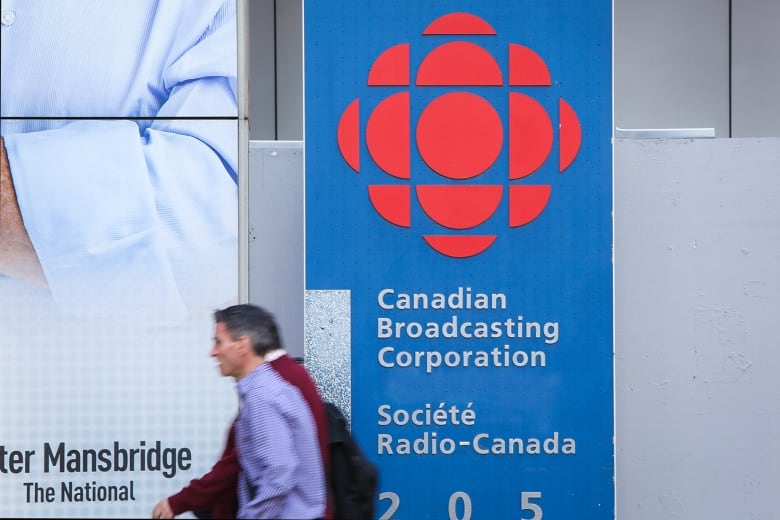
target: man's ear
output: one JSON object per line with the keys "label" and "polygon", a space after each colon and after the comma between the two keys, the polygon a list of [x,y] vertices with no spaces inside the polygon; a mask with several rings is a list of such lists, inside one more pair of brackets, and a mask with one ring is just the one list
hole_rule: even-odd
{"label": "man's ear", "polygon": [[243,356],[252,354],[253,349],[251,343],[249,336],[243,335],[235,340],[238,344],[237,346],[240,354]]}

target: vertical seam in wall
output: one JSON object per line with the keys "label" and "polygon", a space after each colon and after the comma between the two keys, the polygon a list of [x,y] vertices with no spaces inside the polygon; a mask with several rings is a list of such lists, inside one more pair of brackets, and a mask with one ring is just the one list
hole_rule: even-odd
{"label": "vertical seam in wall", "polygon": [[278,116],[279,108],[278,98],[279,84],[278,68],[279,52],[278,29],[277,1],[273,0],[273,24],[274,58],[273,62],[274,72],[273,70],[274,78],[274,140],[279,140],[279,120]]}
{"label": "vertical seam in wall", "polygon": [[733,14],[732,5],[733,0],[729,0],[728,5],[728,129],[729,127],[728,136],[732,138],[732,116],[733,112],[732,99],[732,79],[733,75],[732,54],[732,30],[733,26],[732,15]]}

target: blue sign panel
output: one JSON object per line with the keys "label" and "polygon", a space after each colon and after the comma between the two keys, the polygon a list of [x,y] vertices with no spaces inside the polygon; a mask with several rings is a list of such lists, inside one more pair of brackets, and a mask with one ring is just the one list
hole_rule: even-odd
{"label": "blue sign panel", "polygon": [[377,518],[612,518],[614,513],[613,410],[611,1],[428,2],[361,0],[351,3],[305,2],[306,288],[311,291],[346,291],[350,296],[347,311],[350,327],[352,431],[381,470]]}

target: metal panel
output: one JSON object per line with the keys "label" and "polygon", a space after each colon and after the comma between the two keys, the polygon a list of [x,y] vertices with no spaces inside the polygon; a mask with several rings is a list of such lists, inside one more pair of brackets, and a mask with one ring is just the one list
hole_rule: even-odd
{"label": "metal panel", "polygon": [[249,73],[250,97],[249,101],[250,119],[250,139],[257,140],[264,140],[277,139],[276,128],[276,112],[277,108],[276,91],[276,57],[274,0],[248,0],[249,24]]}
{"label": "metal panel", "polygon": [[732,17],[733,38],[732,49],[732,137],[755,137],[780,136],[780,66],[780,39],[778,35],[780,20],[780,3],[775,0],[733,0]]}
{"label": "metal panel", "polygon": [[653,138],[657,139],[661,138],[672,139],[715,138],[715,128],[683,128],[665,129],[661,128],[645,129],[628,129],[617,127],[615,129],[615,137],[619,139],[634,139]]}
{"label": "metal panel", "polygon": [[[780,61],[780,41],[775,34],[780,16],[780,3],[769,0],[659,0],[655,2],[640,0],[615,0],[615,125],[624,128],[715,128],[717,137],[735,137],[780,136],[780,68],[773,65]],[[252,139],[302,139],[302,110],[301,1],[249,0],[252,7]],[[729,85],[729,3],[732,4],[732,48],[731,93]],[[276,5],[276,29],[271,23]]]}
{"label": "metal panel", "polygon": [[284,140],[303,140],[303,76],[302,7],[302,0],[283,0],[276,2],[276,16],[277,24],[276,39],[277,51],[276,55],[277,75],[276,81],[277,89],[277,139]]}
{"label": "metal panel", "polygon": [[660,0],[649,2],[645,0],[615,0],[614,36],[615,104],[615,125],[622,128],[715,128],[717,137],[729,137],[729,0]]}
{"label": "metal panel", "polygon": [[304,286],[303,201],[303,147],[300,141],[281,142],[250,141],[249,150],[249,302],[268,308],[276,317],[284,345],[290,355],[304,357]]}
{"label": "metal panel", "polygon": [[615,277],[617,518],[632,520],[730,518],[773,518],[777,512],[780,418],[776,377],[780,369],[776,325],[780,299],[780,180],[776,174],[780,158],[780,139],[710,139],[702,140],[617,140],[615,148]]}

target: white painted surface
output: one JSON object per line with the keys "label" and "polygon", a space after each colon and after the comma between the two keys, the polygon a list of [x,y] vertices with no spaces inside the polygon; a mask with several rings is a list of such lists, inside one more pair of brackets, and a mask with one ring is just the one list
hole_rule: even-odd
{"label": "white painted surface", "polygon": [[293,357],[304,357],[304,237],[303,143],[299,141],[249,141],[249,226],[248,248],[249,252],[249,302],[265,307],[275,315],[284,346]]}
{"label": "white painted surface", "polygon": [[780,519],[777,491],[780,486],[780,392],[777,375],[780,370],[780,341],[775,330],[780,317],[780,139],[718,139],[708,140],[617,140],[615,148],[615,241],[617,518],[628,520],[688,519]]}

